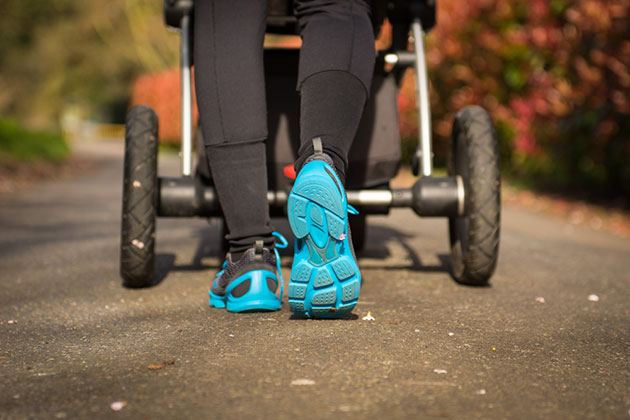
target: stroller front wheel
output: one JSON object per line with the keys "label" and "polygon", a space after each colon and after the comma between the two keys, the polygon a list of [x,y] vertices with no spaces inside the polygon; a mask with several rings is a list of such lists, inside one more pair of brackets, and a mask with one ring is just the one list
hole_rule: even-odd
{"label": "stroller front wheel", "polygon": [[463,216],[449,218],[449,232],[451,248],[451,267],[453,277],[462,284],[481,286],[487,285],[496,268],[498,256],[500,232],[500,178],[498,140],[490,116],[483,108],[476,106],[467,106],[456,115],[453,127],[451,154],[449,160],[449,175],[461,177],[464,185],[465,197],[465,207]]}
{"label": "stroller front wheel", "polygon": [[123,191],[120,255],[120,272],[124,286],[134,288],[150,286],[153,282],[155,267],[155,233],[157,206],[157,154],[158,118],[151,108],[144,106],[135,106],[128,113],[126,122]]}

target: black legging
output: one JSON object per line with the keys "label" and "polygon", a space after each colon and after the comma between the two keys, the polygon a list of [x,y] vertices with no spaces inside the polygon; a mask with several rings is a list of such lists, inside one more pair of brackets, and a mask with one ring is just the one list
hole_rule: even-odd
{"label": "black legging", "polygon": [[[266,0],[196,0],[195,6],[194,52],[196,91],[204,140],[213,179],[226,220],[231,253],[237,254],[251,246],[256,239],[263,239],[269,247],[273,242],[266,194],[267,182],[265,143],[267,136],[267,119],[263,62],[263,42],[266,25]],[[301,97],[300,137],[301,143],[296,164],[296,171],[312,153],[311,138],[321,137],[324,151],[331,156],[342,179],[345,175],[348,152],[356,132],[369,91],[375,59],[374,32],[370,17],[370,4],[364,0],[295,0],[294,7],[303,42],[300,55],[298,87]]]}

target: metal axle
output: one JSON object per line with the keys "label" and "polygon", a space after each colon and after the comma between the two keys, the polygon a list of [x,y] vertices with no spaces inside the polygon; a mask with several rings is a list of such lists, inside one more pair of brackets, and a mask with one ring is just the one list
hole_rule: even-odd
{"label": "metal axle", "polygon": [[[351,190],[347,191],[347,197],[348,203],[356,207],[364,214],[382,214],[393,208],[412,208],[418,215],[426,217],[447,217],[460,216],[465,213],[463,184],[460,177],[421,177],[411,188],[401,189],[379,189]],[[173,178],[159,178],[158,215],[162,217],[216,217],[221,216],[221,209],[217,195],[213,187],[202,184],[198,179],[190,177],[177,177]],[[288,196],[285,191],[268,191],[267,196],[270,207],[276,210],[286,207]]]}

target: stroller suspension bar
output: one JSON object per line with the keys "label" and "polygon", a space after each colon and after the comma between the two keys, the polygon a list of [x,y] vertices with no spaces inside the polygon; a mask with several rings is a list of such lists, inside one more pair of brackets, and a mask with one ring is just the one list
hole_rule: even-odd
{"label": "stroller suspension bar", "polygon": [[[379,189],[347,190],[347,196],[348,202],[359,209],[361,213],[370,214],[387,212],[391,208],[412,208],[418,215],[426,217],[450,217],[461,216],[465,214],[465,200],[463,183],[460,177],[421,177],[411,188],[395,189]],[[202,184],[199,180],[191,177],[178,177],[168,178],[158,178],[158,215],[162,217],[216,217],[221,216],[221,210],[216,192],[213,187]],[[267,195],[269,204],[273,209],[281,209],[286,206],[288,197],[286,191],[269,191]]]}

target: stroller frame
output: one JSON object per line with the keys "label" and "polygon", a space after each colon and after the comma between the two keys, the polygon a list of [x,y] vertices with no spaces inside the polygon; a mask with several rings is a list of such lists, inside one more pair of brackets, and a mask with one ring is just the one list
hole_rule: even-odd
{"label": "stroller frame", "polygon": [[[364,214],[387,214],[391,208],[411,208],[420,217],[448,217],[451,249],[451,273],[458,282],[473,285],[486,285],[494,272],[498,257],[500,230],[500,196],[499,147],[492,121],[487,112],[478,106],[467,106],[455,115],[448,166],[448,176],[434,176],[428,79],[424,43],[425,33],[435,25],[435,0],[380,0],[386,2],[388,18],[392,25],[392,45],[387,51],[379,51],[376,62],[399,82],[407,68],[415,68],[419,131],[417,147],[411,163],[414,175],[420,176],[410,188],[389,188],[387,183],[380,187],[346,190],[348,202]],[[165,23],[180,32],[181,118],[181,177],[157,177],[157,136],[158,118],[151,108],[142,105],[131,107],[126,123],[120,270],[124,285],[128,287],[145,287],[153,284],[155,267],[155,235],[156,217],[222,217],[222,212],[215,189],[193,171],[193,128],[191,72],[191,36],[193,0],[164,0]],[[287,192],[279,188],[266,193],[272,214],[285,214],[288,197]],[[285,25],[292,17],[270,16],[267,23]],[[412,39],[412,51],[408,49],[409,34]]]}
{"label": "stroller frame", "polygon": [[[433,163],[428,78],[424,45],[425,32],[422,20],[431,11],[424,8],[410,8],[418,13],[411,22],[411,32],[413,40],[413,51],[399,50],[380,53],[377,62],[395,66],[400,72],[409,67],[415,67],[418,114],[419,137],[413,161],[414,173],[421,172],[422,177],[418,179],[412,188],[396,189],[368,189],[347,191],[348,202],[366,213],[383,213],[383,208],[410,207],[420,216],[429,217],[444,217],[465,215],[465,191],[461,177],[432,177]],[[205,217],[220,216],[220,207],[213,187],[200,185],[192,180],[193,172],[193,131],[191,65],[191,23],[192,1],[178,1],[180,44],[181,123],[181,178],[161,178],[159,184],[159,199],[158,215],[162,217],[189,217],[198,216]],[[268,200],[271,207],[285,207],[288,197],[285,191],[268,191]],[[167,16],[167,22],[177,19],[173,16]]]}

